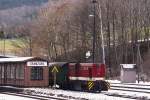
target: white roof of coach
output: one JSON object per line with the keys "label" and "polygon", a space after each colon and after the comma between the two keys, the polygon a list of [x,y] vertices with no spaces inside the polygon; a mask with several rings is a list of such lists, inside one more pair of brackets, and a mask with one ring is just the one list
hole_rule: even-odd
{"label": "white roof of coach", "polygon": [[35,57],[14,57],[12,58],[0,58],[0,63],[7,62],[20,62],[32,59]]}

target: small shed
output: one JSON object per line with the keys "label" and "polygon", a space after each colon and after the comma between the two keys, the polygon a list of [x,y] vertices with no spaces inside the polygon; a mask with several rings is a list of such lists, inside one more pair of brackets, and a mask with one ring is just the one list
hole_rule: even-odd
{"label": "small shed", "polygon": [[37,57],[14,57],[12,58],[0,58],[0,85],[11,85],[15,86],[30,87],[34,87],[39,86],[41,87],[48,86],[48,61],[44,59]]}
{"label": "small shed", "polygon": [[120,78],[122,83],[135,83],[136,81],[136,64],[120,64],[121,69],[121,73]]}

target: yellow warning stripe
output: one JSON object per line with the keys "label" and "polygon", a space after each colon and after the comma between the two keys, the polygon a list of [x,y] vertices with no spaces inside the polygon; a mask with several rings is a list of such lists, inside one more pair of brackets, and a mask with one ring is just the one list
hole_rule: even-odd
{"label": "yellow warning stripe", "polygon": [[91,89],[94,85],[93,83],[90,87],[89,85],[89,89]]}
{"label": "yellow warning stripe", "polygon": [[89,91],[94,85],[94,84],[91,80],[90,82],[89,80],[88,85]]}
{"label": "yellow warning stripe", "polygon": [[92,83],[90,83],[89,86],[90,87],[94,84]]}
{"label": "yellow warning stripe", "polygon": [[89,83],[88,81],[88,85],[92,83],[91,80]]}

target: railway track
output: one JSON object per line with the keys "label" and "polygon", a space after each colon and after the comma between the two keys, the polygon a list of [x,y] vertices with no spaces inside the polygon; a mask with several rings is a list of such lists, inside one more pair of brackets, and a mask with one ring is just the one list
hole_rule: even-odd
{"label": "railway track", "polygon": [[69,99],[74,100],[79,100],[77,99],[84,100],[88,100],[84,98],[79,98],[71,96],[64,95],[62,94],[48,93],[40,91],[30,90],[25,90],[22,88],[15,87],[9,86],[0,86],[0,92],[1,94],[5,94],[10,95],[23,97],[35,99],[40,100],[71,100]]}
{"label": "railway track", "polygon": [[[135,84],[130,83],[128,84],[115,83],[111,83],[110,86],[110,90],[116,90],[116,92],[109,92],[104,94],[106,95],[113,96],[125,98],[134,99],[150,100],[150,99],[147,99],[147,97],[143,96],[130,95],[130,93],[135,93],[135,94],[139,93],[143,93],[149,95],[150,93],[150,85]],[[125,93],[121,94],[120,91],[123,92],[131,92],[126,94]]]}
{"label": "railway track", "polygon": [[34,96],[28,95],[17,93],[5,92],[1,92],[1,94],[4,94],[9,95],[22,97],[35,99],[40,100],[49,100],[44,98]]}
{"label": "railway track", "polygon": [[145,96],[141,97],[134,96],[128,95],[126,95],[114,93],[105,93],[105,95],[110,96],[123,98],[133,100],[150,100],[150,99],[147,99],[147,97],[143,97]]}
{"label": "railway track", "polygon": [[23,97],[35,99],[40,100],[69,100],[67,99],[57,97],[47,96],[45,96],[35,95],[22,93],[8,92],[0,92],[1,94],[5,94],[15,96]]}
{"label": "railway track", "polygon": [[[145,99],[145,97],[139,97],[131,95],[120,94],[119,91],[123,91],[127,92],[130,91],[128,92],[143,93],[150,94],[150,86],[141,85],[143,86],[141,86],[133,84],[132,85],[130,84],[112,84],[111,83],[110,91],[106,92],[108,91],[104,92],[101,92],[100,94],[103,94],[108,96],[119,97],[128,99],[145,100],[150,100],[150,99]],[[30,90],[28,89],[22,92],[6,92],[8,91],[0,92],[0,93],[5,94],[17,96],[21,96],[23,97],[35,99],[40,100],[71,100],[69,99],[74,100],[89,100],[85,98],[78,98],[73,96],[69,96],[65,94],[61,93],[63,94],[56,94],[52,92],[46,93],[48,92],[43,92],[40,90],[41,91],[37,90],[38,91],[34,90]],[[118,91],[116,92],[110,92],[112,90]],[[97,94],[99,94],[100,93],[96,93]],[[93,95],[95,94],[94,92]],[[71,90],[70,92],[72,92]]]}
{"label": "railway track", "polygon": [[150,87],[150,85],[146,84],[142,84],[132,83],[111,83],[112,87],[114,85],[122,85],[129,86],[127,85],[136,86],[143,86],[148,87],[146,86]]}
{"label": "railway track", "polygon": [[[142,97],[138,97],[127,95],[123,95],[115,93],[111,93],[108,91],[104,91],[106,92],[96,93],[92,93],[93,95],[96,94],[101,94],[113,97],[118,97],[127,99],[136,100],[134,99],[138,100],[137,99],[140,100],[141,100],[141,98]],[[75,91],[71,91],[70,89],[70,92],[77,92]],[[146,100],[144,99],[142,99],[142,100]],[[78,100],[77,98],[76,100]],[[81,98],[80,100],[82,100]],[[88,100],[87,98],[86,100]],[[112,90],[112,89],[111,88],[111,90]],[[106,98],[106,100],[107,100],[107,99]]]}
{"label": "railway track", "polygon": [[132,84],[111,84],[110,90],[111,89],[112,90],[116,90],[127,91],[136,92],[145,93],[149,93],[150,95],[150,85],[146,85]]}

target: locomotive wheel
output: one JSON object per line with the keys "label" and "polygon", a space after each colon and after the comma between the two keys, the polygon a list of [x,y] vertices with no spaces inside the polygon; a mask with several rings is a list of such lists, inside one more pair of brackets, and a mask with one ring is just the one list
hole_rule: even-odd
{"label": "locomotive wheel", "polygon": [[108,82],[102,81],[101,83],[102,91],[108,91],[109,87],[110,89],[110,84]]}
{"label": "locomotive wheel", "polygon": [[100,82],[97,81],[92,84],[94,84],[92,88],[91,86],[90,90],[88,86],[87,87],[88,92],[96,93],[100,93],[102,91],[102,87]]}
{"label": "locomotive wheel", "polygon": [[81,83],[79,81],[78,83],[74,83],[74,89],[78,91],[81,91],[82,90],[81,85]]}
{"label": "locomotive wheel", "polygon": [[81,91],[85,92],[86,90],[87,92],[87,85],[85,84],[81,84]]}
{"label": "locomotive wheel", "polygon": [[73,82],[69,82],[68,87],[70,90],[74,90],[74,86]]}
{"label": "locomotive wheel", "polygon": [[68,85],[65,81],[62,85],[61,83],[61,87],[63,90],[67,90],[68,89]]}
{"label": "locomotive wheel", "polygon": [[102,90],[102,85],[101,84],[97,82],[94,87],[94,91],[100,93]]}

